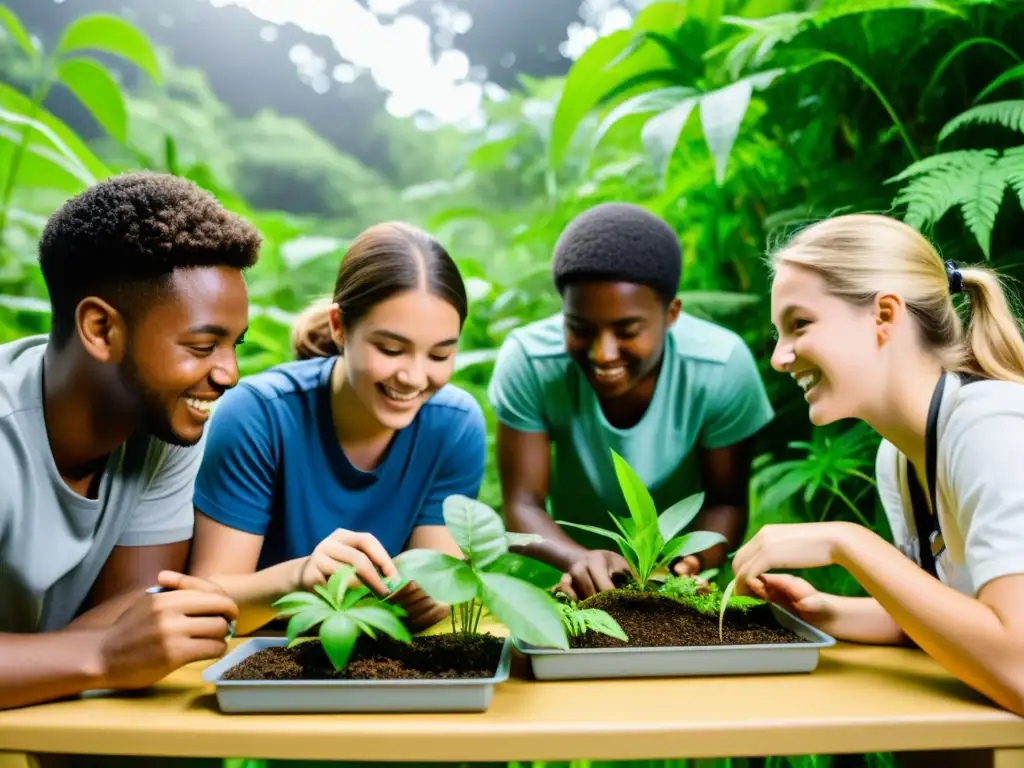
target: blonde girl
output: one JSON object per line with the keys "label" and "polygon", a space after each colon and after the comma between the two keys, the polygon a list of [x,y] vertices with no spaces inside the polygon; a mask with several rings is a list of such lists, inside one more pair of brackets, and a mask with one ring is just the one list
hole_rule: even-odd
{"label": "blonde girl", "polygon": [[[1008,710],[1024,713],[1024,342],[998,278],[988,269],[944,263],[924,237],[900,221],[877,215],[846,215],[823,221],[804,230],[773,256],[772,317],[779,338],[771,363],[804,390],[811,422],[819,426],[850,417],[868,422],[883,438],[877,456],[877,483],[896,546],[860,525],[842,522],[764,526],[734,557],[737,588],[776,602],[840,639],[869,643],[915,643],[951,673]],[[871,596],[850,599],[819,592],[804,580],[771,570],[821,567],[830,564],[842,565]],[[953,294],[966,294],[966,324],[954,309]]]}

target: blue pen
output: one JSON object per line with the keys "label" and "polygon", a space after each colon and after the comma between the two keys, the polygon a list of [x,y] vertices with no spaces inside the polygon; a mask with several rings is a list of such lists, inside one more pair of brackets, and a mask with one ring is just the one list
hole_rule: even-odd
{"label": "blue pen", "polygon": [[[172,589],[157,585],[159,586],[153,586],[146,589],[146,593],[154,595],[172,591]],[[236,621],[229,621],[228,632],[225,639],[230,640],[233,636],[236,629]]]}

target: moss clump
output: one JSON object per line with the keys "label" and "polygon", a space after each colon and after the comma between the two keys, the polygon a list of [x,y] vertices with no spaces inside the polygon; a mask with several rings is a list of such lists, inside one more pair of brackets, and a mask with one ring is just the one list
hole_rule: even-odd
{"label": "moss clump", "polygon": [[[712,583],[705,586],[686,576],[668,578],[658,590],[658,595],[674,600],[690,607],[702,614],[717,616],[720,610],[722,593],[716,584]],[[744,613],[755,607],[763,605],[765,602],[755,597],[731,595],[728,602],[727,611],[736,611]]]}

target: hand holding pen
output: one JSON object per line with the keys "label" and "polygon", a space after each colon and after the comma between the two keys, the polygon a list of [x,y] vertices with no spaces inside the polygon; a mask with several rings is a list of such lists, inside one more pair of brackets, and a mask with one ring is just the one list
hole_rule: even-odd
{"label": "hand holding pen", "polygon": [[103,684],[104,688],[139,688],[153,684],[171,672],[191,662],[216,658],[224,655],[238,616],[238,608],[219,586],[208,580],[164,570],[158,577],[158,585],[147,590],[147,594],[132,604],[105,633],[100,648]]}

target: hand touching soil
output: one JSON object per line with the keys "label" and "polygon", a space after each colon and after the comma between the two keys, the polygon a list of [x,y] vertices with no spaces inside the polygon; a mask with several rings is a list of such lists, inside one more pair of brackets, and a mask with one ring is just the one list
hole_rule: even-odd
{"label": "hand touching soil", "polygon": [[173,591],[152,595],[144,594],[130,606],[104,634],[100,646],[100,655],[102,687],[120,689],[145,687],[153,684],[181,666],[195,661],[218,658],[226,651],[229,623],[238,618],[238,608],[219,586],[207,580],[164,570],[159,576],[157,583]]}
{"label": "hand touching soil", "polygon": [[626,560],[618,553],[607,550],[591,550],[575,561],[556,588],[566,593],[575,600],[582,600],[600,592],[616,588],[613,578],[617,575],[629,576],[630,568]]}

